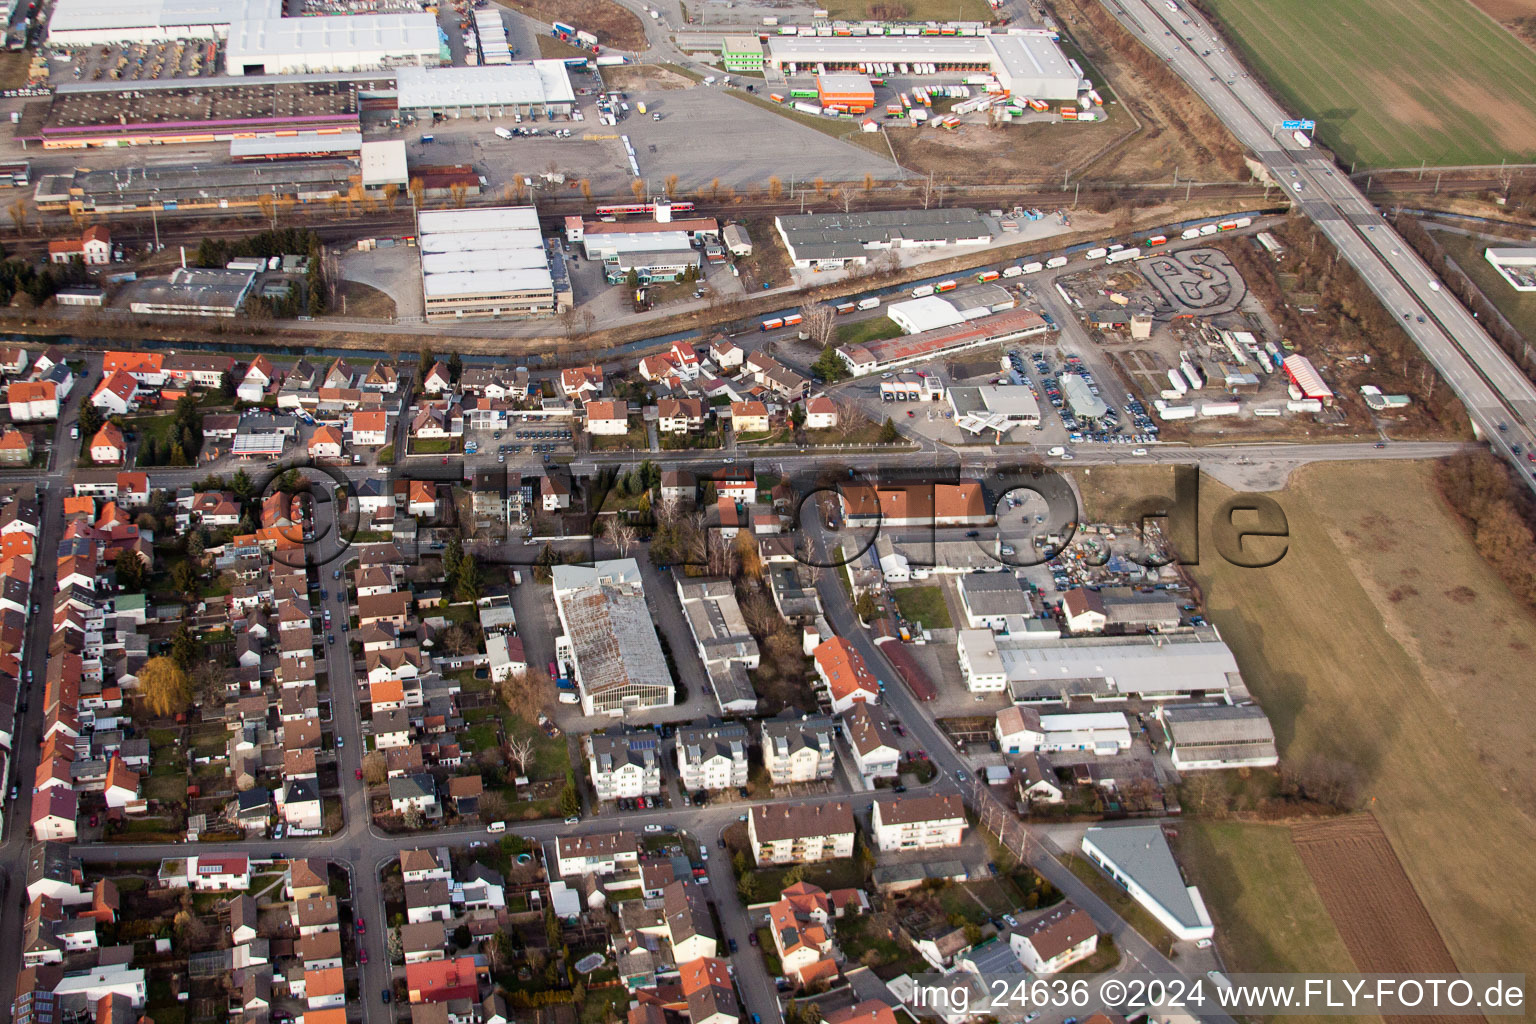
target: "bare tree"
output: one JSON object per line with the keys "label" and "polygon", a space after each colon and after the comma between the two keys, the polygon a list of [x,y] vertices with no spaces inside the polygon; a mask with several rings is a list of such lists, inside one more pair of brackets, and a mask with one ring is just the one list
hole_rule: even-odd
{"label": "bare tree", "polygon": [[841,188],[833,188],[829,195],[829,199],[845,213],[849,212],[854,198],[854,193],[850,190],[845,190]]}
{"label": "bare tree", "polygon": [[620,558],[626,558],[637,538],[637,532],[626,518],[620,517],[614,520],[608,530],[609,536],[614,544]]}
{"label": "bare tree", "polygon": [[836,311],[831,305],[819,302],[802,306],[800,312],[802,319],[800,327],[809,337],[809,341],[819,349],[824,349],[834,341],[836,333]]}
{"label": "bare tree", "polygon": [[533,741],[532,736],[517,736],[509,733],[505,745],[506,754],[508,763],[516,763],[519,774],[526,774],[528,760],[533,750]]}

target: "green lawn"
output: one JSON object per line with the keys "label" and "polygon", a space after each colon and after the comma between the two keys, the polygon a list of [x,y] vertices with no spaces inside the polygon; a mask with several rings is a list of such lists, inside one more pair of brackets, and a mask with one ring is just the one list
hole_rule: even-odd
{"label": "green lawn", "polygon": [[457,442],[452,438],[426,438],[418,439],[412,438],[409,443],[409,450],[411,455],[439,455],[451,453],[457,451]]}
{"label": "green lawn", "polygon": [[1453,232],[1436,231],[1433,236],[1488,299],[1528,340],[1536,339],[1536,293],[1515,291],[1484,257],[1484,251],[1491,243]]}
{"label": "green lawn", "polygon": [[1247,59],[1271,84],[1291,116],[1317,119],[1319,138],[1339,155],[1346,166],[1357,160],[1362,167],[1481,164],[1529,160],[1536,155],[1536,54],[1466,0],[1353,0],[1323,5],[1311,0],[1210,0],[1209,4]]}
{"label": "green lawn", "polygon": [[1296,972],[1352,969],[1351,959],[1297,855],[1286,826],[1236,823],[1203,823],[1186,820],[1179,825],[1175,846],[1179,861],[1185,866],[1190,882],[1197,885],[1216,925],[1216,942],[1231,969],[1246,972]]}
{"label": "green lawn", "polygon": [[839,345],[860,344],[871,341],[899,337],[903,333],[900,327],[886,315],[865,320],[837,325],[835,343]]}
{"label": "green lawn", "polygon": [[921,622],[926,629],[950,629],[953,625],[943,594],[942,588],[938,586],[892,588],[892,593],[902,616],[910,622]]}

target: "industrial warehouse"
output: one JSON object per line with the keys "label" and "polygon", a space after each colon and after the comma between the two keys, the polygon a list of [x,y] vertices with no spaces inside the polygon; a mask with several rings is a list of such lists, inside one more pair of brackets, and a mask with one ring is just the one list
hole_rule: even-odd
{"label": "industrial warehouse", "polygon": [[132,91],[115,82],[60,84],[49,104],[30,107],[38,113],[24,117],[18,126],[17,138],[41,143],[44,149],[227,142],[239,135],[305,133],[328,135],[361,132],[360,113],[362,101],[373,96],[387,96],[394,87],[393,76],[338,74],[299,78],[275,77],[188,81],[135,82]]}
{"label": "industrial warehouse", "polygon": [[994,76],[1003,89],[1015,96],[1047,100],[1075,100],[1082,85],[1081,78],[1048,33],[996,33],[972,36],[778,36],[771,40],[766,65],[786,74],[844,72],[867,72],[877,63],[910,67],[927,65],[935,75],[981,72]]}
{"label": "industrial warehouse", "polygon": [[[935,359],[973,348],[1006,343],[1045,332],[1050,327],[1039,314],[1029,310],[1010,310],[947,327],[911,335],[840,346],[835,350],[853,376],[861,376]],[[1008,410],[1010,418],[1016,414],[1022,417],[1018,422],[1026,422],[1028,410]]]}
{"label": "industrial warehouse", "polygon": [[344,15],[301,18],[246,18],[230,25],[225,63],[230,76],[268,75],[361,70],[370,68],[436,65],[444,61],[436,20],[428,13],[411,14],[378,14],[362,17]]}
{"label": "industrial warehouse", "polygon": [[523,317],[548,315],[573,304],[569,284],[562,269],[558,275],[551,268],[552,255],[546,251],[533,206],[458,210],[424,211],[417,215],[425,314],[428,321],[494,317]]}
{"label": "industrial warehouse", "polygon": [[227,37],[232,21],[250,18],[279,18],[282,12],[282,0],[247,0],[243,3],[222,3],[217,0],[57,0],[49,20],[48,39],[53,45],[63,47],[86,47],[128,42],[149,43],[183,39],[222,39]]}
{"label": "industrial warehouse", "polygon": [[403,113],[427,116],[438,114],[455,117],[464,115],[507,116],[537,112],[544,116],[569,115],[576,99],[564,62],[559,60],[539,60],[505,65],[461,68],[401,68],[397,74],[399,110]]}
{"label": "industrial warehouse", "polygon": [[867,263],[873,253],[884,250],[908,248],[936,248],[961,245],[981,245],[993,240],[993,232],[979,212],[968,208],[832,214],[805,214],[780,216],[775,219],[775,226],[795,267],[799,269],[833,269]]}

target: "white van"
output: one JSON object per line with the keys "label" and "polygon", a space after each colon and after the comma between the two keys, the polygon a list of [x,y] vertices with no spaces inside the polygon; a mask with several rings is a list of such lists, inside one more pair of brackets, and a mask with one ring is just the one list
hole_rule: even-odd
{"label": "white van", "polygon": [[504,833],[507,828],[506,821],[494,821],[487,826],[487,832],[494,834]]}
{"label": "white van", "polygon": [[496,136],[503,139],[510,139],[514,137],[510,130],[504,127],[497,127],[493,130]]}
{"label": "white van", "polygon": [[1065,448],[1061,446],[1050,447],[1047,454],[1052,457],[1062,457],[1065,453]]}

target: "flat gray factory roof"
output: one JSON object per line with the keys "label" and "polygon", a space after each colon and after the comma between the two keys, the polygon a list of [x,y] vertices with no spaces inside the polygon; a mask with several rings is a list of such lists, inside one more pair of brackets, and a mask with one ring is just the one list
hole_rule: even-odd
{"label": "flat gray factory roof", "polygon": [[1124,875],[1130,878],[1168,913],[1189,929],[1211,924],[1203,905],[1198,904],[1186,885],[1160,826],[1154,824],[1089,828],[1082,839],[1085,849],[1091,844]]}
{"label": "flat gray factory roof", "polygon": [[574,102],[575,96],[564,62],[559,60],[539,60],[502,65],[456,68],[400,68],[397,73],[399,108],[406,109],[476,107]]}
{"label": "flat gray factory roof", "polygon": [[1064,77],[1076,80],[1078,76],[1072,70],[1059,46],[1047,37],[1035,35],[994,34],[983,37],[998,57],[996,65],[1011,75],[1029,77]]}

